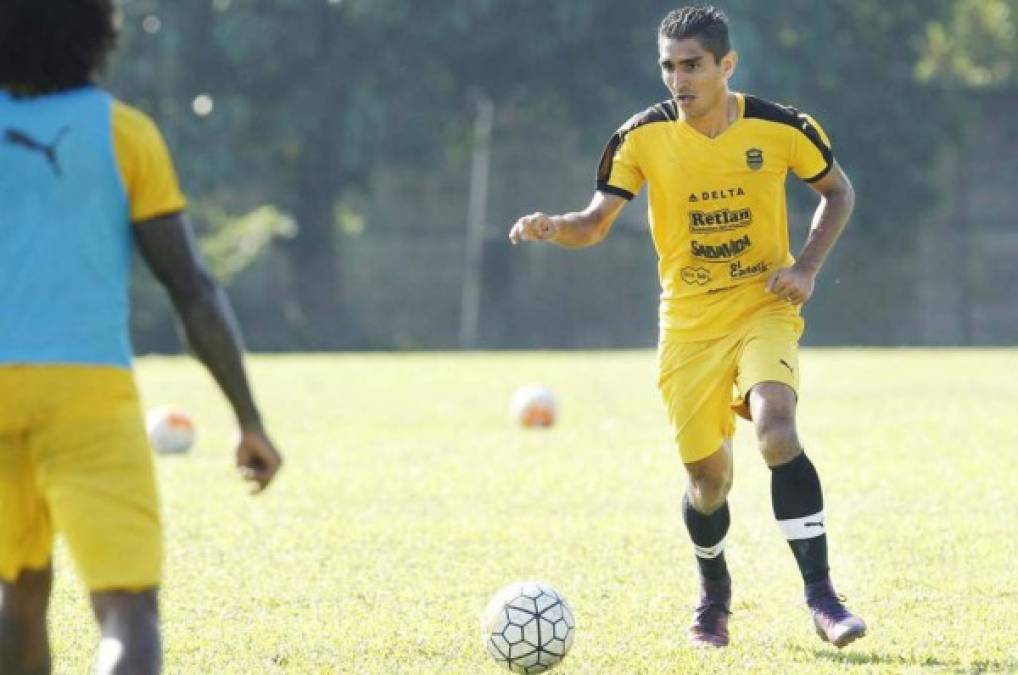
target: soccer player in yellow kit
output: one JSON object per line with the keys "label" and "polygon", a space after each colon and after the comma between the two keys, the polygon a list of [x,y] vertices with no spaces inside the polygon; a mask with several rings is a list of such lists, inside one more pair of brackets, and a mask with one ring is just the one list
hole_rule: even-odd
{"label": "soccer player in yellow kit", "polygon": [[64,535],[79,575],[88,588],[101,635],[97,673],[158,673],[161,663],[157,594],[162,574],[162,535],[153,465],[132,372],[128,320],[128,290],[132,252],[136,249],[169,293],[195,353],[210,371],[233,407],[240,431],[236,452],[237,469],[260,490],[270,484],[282,459],[264,429],[245,375],[238,333],[228,300],[200,260],[170,158],[158,129],[146,115],[118,101],[91,82],[114,42],[113,0],[3,0],[0,9],[0,327],[0,674],[48,674],[52,668],[45,615],[52,582],[52,546],[55,532]]}
{"label": "soccer player in yellow kit", "polygon": [[[840,648],[865,634],[865,624],[842,604],[830,581],[822,494],[818,475],[798,440],[795,422],[798,381],[798,342],[803,326],[799,308],[813,295],[815,277],[849,218],[855,200],[852,186],[833,156],[829,139],[810,115],[727,88],[738,59],[729,42],[727,16],[712,6],[675,9],[664,18],[658,30],[659,67],[671,98],[632,117],[610,139],[598,168],[596,193],[585,210],[559,215],[535,213],[520,218],[511,228],[510,241],[544,240],[568,247],[586,247],[603,240],[623,206],[646,184],[649,191],[649,222],[658,257],[661,284],[659,358],[659,385],[689,479],[682,511],[698,564],[701,590],[689,636],[694,646],[727,646],[731,585],[724,554],[729,515],[726,499],[732,480],[732,441],[736,412],[753,422],[763,457],[772,472],[772,510],[803,575],[806,601],[820,638]],[[789,170],[809,184],[821,197],[806,244],[797,259],[790,254],[784,181]]]}

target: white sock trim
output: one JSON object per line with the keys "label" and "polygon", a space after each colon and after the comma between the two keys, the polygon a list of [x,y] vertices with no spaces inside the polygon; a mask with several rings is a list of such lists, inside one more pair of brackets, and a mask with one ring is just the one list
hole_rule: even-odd
{"label": "white sock trim", "polygon": [[799,518],[784,520],[778,520],[777,522],[786,540],[797,540],[814,538],[826,534],[825,521],[825,514],[822,509],[820,512],[807,516]]}
{"label": "white sock trim", "polygon": [[719,543],[711,547],[702,547],[693,543],[694,554],[699,558],[710,559],[716,558],[724,552],[726,544],[726,538],[723,538]]}

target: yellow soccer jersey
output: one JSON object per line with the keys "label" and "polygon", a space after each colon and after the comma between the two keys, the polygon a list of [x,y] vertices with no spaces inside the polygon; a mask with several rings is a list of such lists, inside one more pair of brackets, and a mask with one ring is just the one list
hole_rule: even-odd
{"label": "yellow soccer jersey", "polygon": [[799,312],[797,308],[763,289],[772,271],[795,262],[789,250],[785,186],[788,169],[807,182],[818,180],[831,169],[834,159],[824,130],[810,117],[796,110],[738,93],[738,119],[716,138],[709,138],[679,119],[675,102],[670,100],[656,105],[630,119],[609,140],[598,169],[597,190],[631,199],[647,182],[650,229],[659,260],[661,288],[660,327],[685,340],[706,340],[726,335],[735,323],[759,311]]}
{"label": "yellow soccer jersey", "polygon": [[129,201],[131,222],[137,223],[156,217],[182,211],[186,205],[186,201],[180,189],[169,152],[156,125],[146,114],[116,100],[112,110],[113,140],[116,159]]}

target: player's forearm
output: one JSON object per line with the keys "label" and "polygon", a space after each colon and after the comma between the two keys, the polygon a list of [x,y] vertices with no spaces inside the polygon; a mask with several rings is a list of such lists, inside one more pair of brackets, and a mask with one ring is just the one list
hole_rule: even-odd
{"label": "player's forearm", "polygon": [[804,247],[797,260],[797,265],[810,270],[815,274],[818,272],[847,224],[854,207],[854,193],[850,185],[840,189],[831,191],[824,195],[814,214],[810,230]]}
{"label": "player's forearm", "polygon": [[557,233],[551,241],[561,246],[571,248],[580,248],[595,245],[603,239],[607,233],[607,228],[597,215],[586,211],[582,212],[574,212],[551,217],[558,225]]}
{"label": "player's forearm", "polygon": [[174,303],[185,329],[188,341],[195,355],[209,371],[227,398],[242,429],[261,429],[261,419],[253,398],[244,368],[240,335],[229,301],[222,287],[209,276],[199,291],[184,297],[173,297]]}

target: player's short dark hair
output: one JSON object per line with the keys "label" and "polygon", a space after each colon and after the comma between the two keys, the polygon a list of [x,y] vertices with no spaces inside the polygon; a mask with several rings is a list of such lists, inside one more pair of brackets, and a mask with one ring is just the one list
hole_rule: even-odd
{"label": "player's short dark hair", "polygon": [[703,48],[714,55],[715,61],[719,62],[731,49],[728,27],[728,18],[722,10],[712,6],[688,6],[670,11],[661,22],[658,32],[659,36],[678,40],[692,38],[697,39]]}
{"label": "player's short dark hair", "polygon": [[115,42],[114,11],[113,0],[0,0],[0,87],[10,88],[20,93],[41,94],[68,89],[88,84],[103,66]]}

